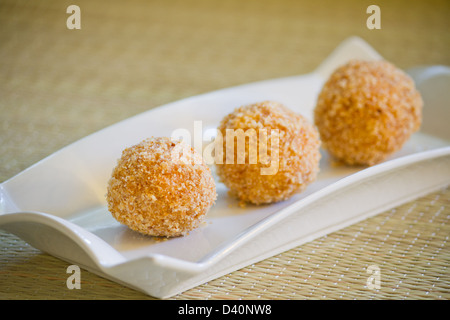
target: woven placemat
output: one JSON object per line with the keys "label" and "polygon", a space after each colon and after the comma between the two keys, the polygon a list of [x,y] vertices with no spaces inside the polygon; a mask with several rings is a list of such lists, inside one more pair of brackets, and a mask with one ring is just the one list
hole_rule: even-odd
{"label": "woven placemat", "polygon": [[[450,39],[449,28],[450,5],[449,1],[378,1],[382,22],[380,30],[369,30],[366,25],[368,1],[228,0],[116,1],[57,0],[39,1],[1,0],[0,6],[0,181],[4,181],[64,146],[106,126],[162,104],[212,90],[254,81],[301,74],[312,71],[343,39],[354,35],[361,36],[387,59],[404,69],[419,65],[450,64]],[[449,187],[430,195],[269,259],[262,261],[187,291],[172,299],[219,299],[226,298],[297,299],[310,298],[339,299],[428,298],[449,299],[449,248],[448,243]],[[82,290],[67,290],[67,263],[35,250],[11,234],[0,232],[0,299],[146,299],[150,297],[82,270]],[[81,8],[81,30],[68,30],[66,8],[73,3]],[[367,287],[369,266],[380,268],[380,289]]]}

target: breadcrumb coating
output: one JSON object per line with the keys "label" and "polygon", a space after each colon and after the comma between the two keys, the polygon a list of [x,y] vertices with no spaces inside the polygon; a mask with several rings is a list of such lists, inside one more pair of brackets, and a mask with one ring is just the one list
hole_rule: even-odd
{"label": "breadcrumb coating", "polygon": [[[204,162],[199,153],[185,143],[164,137],[152,137],[124,150],[116,166],[108,183],[107,196],[108,209],[116,220],[134,230],[146,235],[172,237],[184,235],[198,226],[203,220],[210,207],[214,204],[216,197],[216,188],[210,169]],[[181,150],[188,150],[182,154]]]}
{"label": "breadcrumb coating", "polygon": [[423,103],[420,93],[416,90],[413,80],[405,73],[387,61],[367,61],[353,60],[335,70],[324,85],[318,97],[317,103],[314,114],[314,121],[319,131],[321,140],[325,149],[338,160],[350,165],[375,165],[402,147],[412,134],[418,130],[421,124]]}
{"label": "breadcrumb coating", "polygon": [[[223,164],[216,163],[216,172],[222,182],[229,188],[231,193],[240,199],[242,203],[265,204],[285,200],[305,189],[308,184],[315,180],[319,170],[320,146],[319,136],[315,127],[301,115],[295,113],[281,104],[273,101],[262,102],[240,107],[236,109],[222,120],[218,128],[224,138],[223,149]],[[267,133],[267,139],[257,139],[258,150],[266,152],[268,156],[265,160],[259,152],[256,163],[250,161],[250,138],[245,141],[245,163],[226,163],[226,158],[229,153],[236,154],[237,161],[237,143],[233,146],[227,146],[225,137],[228,129],[236,130],[241,129],[245,132],[252,129],[259,133],[263,128]],[[275,169],[269,174],[262,174],[262,169],[271,167]],[[278,131],[278,146],[276,146],[275,135],[270,133],[274,130]],[[275,166],[274,161],[278,161]]]}

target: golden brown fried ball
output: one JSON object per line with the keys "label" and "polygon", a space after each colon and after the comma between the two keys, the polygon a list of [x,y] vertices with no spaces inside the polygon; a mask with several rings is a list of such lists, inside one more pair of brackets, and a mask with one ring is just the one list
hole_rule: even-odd
{"label": "golden brown fried ball", "polygon": [[413,80],[402,71],[386,61],[363,61],[353,60],[337,69],[324,85],[318,99],[314,115],[314,121],[320,133],[320,137],[324,147],[335,158],[347,164],[354,165],[373,165],[382,161],[394,152],[400,149],[413,133],[419,129],[421,122],[423,102],[420,93],[416,90]]}
{"label": "golden brown fried ball", "polygon": [[[314,126],[303,117],[277,102],[267,101],[241,107],[236,109],[222,120],[218,129],[223,138],[223,159],[222,164],[216,163],[217,174],[222,182],[230,189],[231,193],[238,197],[243,205],[247,202],[255,204],[271,203],[287,199],[293,195],[304,190],[308,184],[315,180],[319,170],[320,152],[319,154],[320,143],[317,131]],[[240,130],[248,135],[245,145],[244,155],[245,161],[238,161],[239,152],[237,138],[233,146],[226,143],[227,131],[234,134]],[[235,154],[233,163],[226,163],[227,156]],[[251,155],[256,148],[258,153],[255,162]],[[261,132],[266,132],[267,136],[260,136]],[[256,133],[252,139],[252,132]]]}
{"label": "golden brown fried ball", "polygon": [[185,143],[163,137],[161,138],[149,138],[136,145],[124,150],[113,172],[108,184],[107,193],[108,208],[115,219],[134,230],[147,235],[171,237],[183,235],[197,227],[203,220],[207,212],[216,199],[216,193],[215,184],[210,169],[204,162],[200,154]]}

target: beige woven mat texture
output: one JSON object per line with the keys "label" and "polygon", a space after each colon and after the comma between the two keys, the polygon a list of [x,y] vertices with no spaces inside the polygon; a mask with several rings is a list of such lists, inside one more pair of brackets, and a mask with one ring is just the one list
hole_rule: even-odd
{"label": "beige woven mat texture", "polygon": [[[0,181],[4,181],[56,150],[103,127],[162,104],[201,93],[243,83],[310,72],[344,39],[353,35],[361,36],[386,58],[404,69],[419,65],[450,64],[450,3],[446,1],[283,1],[278,0],[176,1],[34,1],[0,0]],[[444,189],[339,231],[186,291],[172,299],[450,299],[450,224],[450,187]],[[80,290],[69,290],[66,286],[68,264],[34,249],[13,235],[0,230],[0,299],[152,299],[143,294],[82,270]],[[381,30],[368,30],[366,8],[376,2],[381,8]],[[76,3],[81,9],[81,30],[68,30],[66,7]],[[369,265],[380,269],[380,288],[371,288],[367,284]]]}

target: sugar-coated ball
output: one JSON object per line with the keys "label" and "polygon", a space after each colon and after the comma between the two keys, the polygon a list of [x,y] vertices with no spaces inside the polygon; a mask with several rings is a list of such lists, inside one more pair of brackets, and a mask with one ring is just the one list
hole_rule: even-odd
{"label": "sugar-coated ball", "polygon": [[[216,164],[216,170],[221,182],[225,184],[233,195],[240,199],[242,203],[265,204],[285,200],[302,191],[315,179],[319,171],[320,149],[319,135],[314,125],[301,115],[294,112],[282,104],[272,101],[262,102],[236,108],[233,112],[224,117],[218,128],[223,140],[222,149],[223,156],[222,163]],[[232,140],[226,137],[231,134],[236,136],[235,144],[227,143]],[[239,138],[242,142],[242,136],[246,138],[244,147],[239,148]]]}
{"label": "sugar-coated ball", "polygon": [[137,145],[126,148],[113,171],[107,187],[107,201],[109,210],[116,220],[134,230],[147,235],[171,237],[185,235],[200,225],[210,207],[214,204],[216,197],[216,189],[210,168],[205,164],[201,155],[185,143],[164,137],[148,138]]}
{"label": "sugar-coated ball", "polygon": [[324,85],[319,95],[314,113],[314,121],[319,131],[323,147],[336,159],[350,165],[374,165],[384,160],[390,155],[401,148],[411,135],[419,129],[421,123],[423,102],[420,94],[416,89],[413,80],[405,73],[387,61],[365,61],[353,60],[334,71]]}

